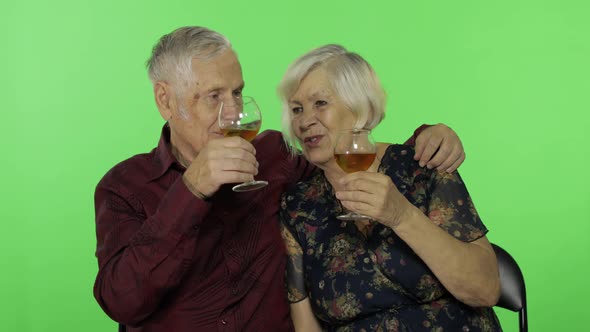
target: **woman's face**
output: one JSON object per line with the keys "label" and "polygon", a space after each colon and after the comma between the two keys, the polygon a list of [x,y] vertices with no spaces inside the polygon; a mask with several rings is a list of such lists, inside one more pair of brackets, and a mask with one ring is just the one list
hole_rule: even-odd
{"label": "woman's face", "polygon": [[342,101],[333,91],[326,72],[321,66],[309,73],[301,82],[296,91],[289,100],[289,108],[292,113],[292,124],[293,131],[303,150],[304,156],[313,164],[320,167],[328,165],[334,161],[334,155],[333,150],[336,137],[339,131],[352,128],[356,119],[354,114],[348,110]]}

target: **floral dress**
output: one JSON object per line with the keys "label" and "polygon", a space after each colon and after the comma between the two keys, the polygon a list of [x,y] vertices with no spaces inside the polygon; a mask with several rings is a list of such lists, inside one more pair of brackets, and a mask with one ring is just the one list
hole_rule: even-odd
{"label": "floral dress", "polygon": [[[294,303],[309,297],[313,311],[326,331],[437,331],[502,331],[492,308],[473,308],[458,301],[447,291],[426,265],[392,229],[376,222],[372,222],[365,236],[353,222],[341,222],[335,217],[344,212],[322,171],[318,169],[307,181],[301,182],[283,195],[281,205],[282,232],[286,242],[289,259],[287,267],[287,281],[289,302]],[[379,172],[388,175],[399,190],[411,203],[418,207],[437,225],[461,241],[469,242],[485,236],[487,230],[479,218],[464,184],[457,172],[450,174],[422,168],[413,159],[413,147],[402,145],[389,145],[381,161]]]}

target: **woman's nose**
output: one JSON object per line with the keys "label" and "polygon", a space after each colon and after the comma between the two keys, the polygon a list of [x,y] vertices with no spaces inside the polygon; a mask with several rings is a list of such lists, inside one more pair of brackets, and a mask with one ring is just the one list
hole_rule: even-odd
{"label": "woman's nose", "polygon": [[300,123],[300,128],[303,130],[311,127],[317,123],[316,113],[312,110],[309,111],[305,111],[301,114]]}

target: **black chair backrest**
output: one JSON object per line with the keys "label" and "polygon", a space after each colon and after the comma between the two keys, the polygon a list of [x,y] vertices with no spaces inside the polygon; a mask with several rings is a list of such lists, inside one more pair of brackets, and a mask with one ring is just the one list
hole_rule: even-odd
{"label": "black chair backrest", "polygon": [[528,327],[526,297],[525,283],[523,275],[517,263],[510,254],[496,244],[491,244],[497,256],[499,271],[501,286],[501,294],[497,306],[519,313],[519,327],[521,332],[528,332]]}

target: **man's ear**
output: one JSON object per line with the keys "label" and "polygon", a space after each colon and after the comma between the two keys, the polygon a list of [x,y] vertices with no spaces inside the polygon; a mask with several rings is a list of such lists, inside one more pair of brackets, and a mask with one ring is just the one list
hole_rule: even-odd
{"label": "man's ear", "polygon": [[165,82],[160,81],[155,83],[153,89],[154,93],[155,101],[162,118],[166,121],[170,120],[170,119],[176,110],[176,99],[171,85]]}

